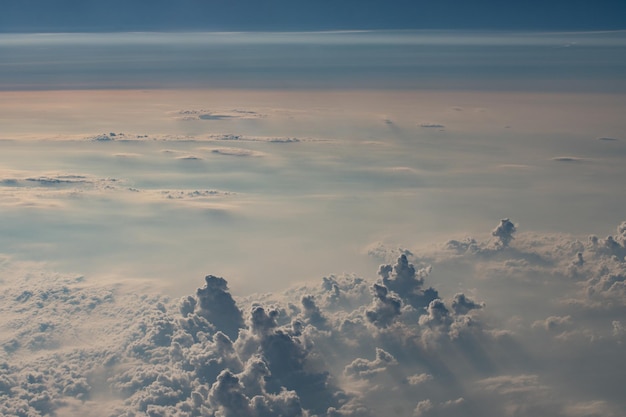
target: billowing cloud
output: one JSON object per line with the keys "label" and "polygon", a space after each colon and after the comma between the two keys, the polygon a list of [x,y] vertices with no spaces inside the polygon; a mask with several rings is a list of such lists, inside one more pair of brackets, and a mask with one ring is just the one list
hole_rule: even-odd
{"label": "billowing cloud", "polygon": [[471,310],[484,308],[484,303],[477,303],[470,299],[466,297],[466,295],[462,293],[458,293],[454,295],[454,297],[451,306],[455,313],[459,315],[466,314]]}
{"label": "billowing cloud", "polygon": [[387,287],[378,284],[374,284],[372,290],[374,297],[374,301],[372,307],[365,313],[368,320],[378,326],[383,327],[389,326],[393,322],[395,318],[401,314],[402,301],[397,297],[389,293]]}
{"label": "billowing cloud", "polygon": [[385,372],[389,366],[394,366],[399,364],[394,357],[383,349],[377,348],[376,351],[376,358],[372,362],[366,359],[358,358],[356,359],[345,368],[344,373],[347,375],[353,375],[360,378],[367,378],[378,373]]}
{"label": "billowing cloud", "polygon": [[215,325],[216,329],[222,331],[232,339],[236,339],[240,328],[243,328],[243,319],[242,314],[236,305],[232,297],[228,291],[227,283],[223,278],[210,275],[205,277],[206,284],[204,287],[197,290],[198,307],[197,314],[205,318],[211,323]]}
{"label": "billowing cloud", "polygon": [[[493,241],[470,238],[440,246],[435,252],[402,250],[394,263],[380,265],[377,282],[349,275],[324,277],[319,285],[304,285],[285,292],[239,298],[231,294],[225,279],[209,274],[195,294],[169,300],[147,286],[130,288],[128,284],[93,284],[83,277],[52,274],[7,258],[2,259],[2,349],[0,353],[0,411],[6,415],[79,415],[88,411],[93,415],[330,416],[373,416],[395,412],[404,416],[517,415],[618,415],[625,402],[614,386],[625,383],[619,359],[623,353],[624,263],[624,222],[610,239],[591,238],[584,243],[566,236],[515,233],[510,220],[503,220],[493,233],[500,243],[494,250]],[[524,319],[514,309],[527,301],[525,293],[509,293],[506,300],[495,299],[491,290],[500,280],[521,281],[519,287],[543,288]],[[481,275],[468,287],[451,293],[438,271],[461,283],[464,277],[456,273]],[[579,369],[595,383],[580,397],[578,381],[567,376]],[[603,350],[602,356],[590,356],[593,347]]]}
{"label": "billowing cloud", "polygon": [[498,244],[502,247],[507,247],[513,238],[513,234],[517,231],[515,225],[508,219],[503,219],[499,225],[492,231],[492,235],[498,239]]}
{"label": "billowing cloud", "polygon": [[433,405],[431,401],[428,399],[418,402],[414,410],[413,415],[415,417],[422,417],[428,415],[428,411],[429,412],[433,409]]}
{"label": "billowing cloud", "polygon": [[407,382],[412,385],[418,385],[425,382],[429,381],[433,379],[432,375],[424,373],[420,374],[417,374],[407,377]]}
{"label": "billowing cloud", "polygon": [[415,269],[414,265],[410,264],[406,255],[403,254],[399,256],[395,265],[386,264],[380,266],[378,274],[382,277],[382,282],[386,287],[400,295],[404,299],[412,306],[417,309],[427,306],[430,302],[438,297],[437,291],[432,288],[423,289],[424,280],[430,272],[430,268],[426,267],[418,270]]}

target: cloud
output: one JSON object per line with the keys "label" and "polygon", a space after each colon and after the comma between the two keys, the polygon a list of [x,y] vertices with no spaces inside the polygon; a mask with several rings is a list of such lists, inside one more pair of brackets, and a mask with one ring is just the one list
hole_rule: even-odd
{"label": "cloud", "polygon": [[413,253],[409,250],[405,248],[397,247],[399,248],[391,248],[385,245],[381,242],[376,242],[367,248],[367,254],[372,257],[379,261],[382,261],[386,263],[391,263],[396,261],[403,254],[407,257],[412,257]]}
{"label": "cloud", "polygon": [[108,193],[119,189],[123,181],[117,178],[103,178],[91,175],[73,173],[57,172],[22,171],[5,171],[0,173],[0,205],[8,207],[51,208],[56,209],[66,207],[68,201],[80,199],[86,196]]}
{"label": "cloud", "polygon": [[424,383],[433,379],[433,376],[429,374],[423,373],[421,374],[417,374],[407,377],[407,382],[411,385],[418,385]]}
{"label": "cloud", "polygon": [[551,158],[551,160],[559,162],[582,162],[586,160],[583,158],[571,156],[557,156],[559,157],[555,157]]}
{"label": "cloud", "polygon": [[422,173],[418,170],[410,167],[402,166],[396,166],[394,167],[389,167],[384,169],[385,172],[395,173],[408,174],[416,175]]}
{"label": "cloud", "polygon": [[222,278],[209,275],[204,278],[206,283],[204,287],[197,290],[198,307],[197,314],[207,319],[210,323],[214,324],[216,329],[223,332],[232,339],[236,339],[240,328],[243,328],[243,319],[242,314],[236,305],[228,290],[227,282]]}
{"label": "cloud", "polygon": [[618,138],[610,137],[598,137],[597,140],[602,141],[616,141],[620,140]]}
{"label": "cloud", "polygon": [[[241,298],[231,295],[226,279],[208,274],[196,293],[172,300],[159,294],[156,288],[125,283],[93,283],[81,276],[48,273],[40,267],[1,257],[2,279],[0,374],[0,412],[8,415],[33,414],[79,415],[89,409],[92,415],[251,416],[374,416],[396,411],[402,415],[447,416],[472,415],[498,416],[507,415],[617,415],[624,403],[614,387],[624,383],[621,361],[624,336],[622,314],[626,298],[622,285],[626,225],[620,223],[611,239],[591,238],[583,242],[570,236],[517,232],[512,240],[514,222],[505,219],[496,229],[497,247],[488,237],[457,240],[426,250],[391,250],[396,261],[379,266],[377,281],[348,275],[323,277],[319,283],[304,284],[280,293],[257,294]],[[570,379],[571,374],[585,374],[593,384]],[[578,384],[585,385],[585,398],[578,396]],[[511,291],[493,291],[504,283]],[[464,282],[473,273],[477,278]],[[519,317],[517,307],[526,313]]]}
{"label": "cloud", "polygon": [[492,235],[498,239],[498,243],[497,244],[501,247],[507,247],[513,238],[513,234],[517,231],[516,226],[508,219],[502,219],[499,225],[492,231]]}
{"label": "cloud", "polygon": [[59,142],[70,142],[74,140],[105,143],[110,142],[112,146],[115,143],[136,143],[145,142],[149,143],[154,142],[160,143],[164,142],[177,143],[191,143],[224,142],[234,141],[241,142],[255,142],[281,144],[297,143],[306,141],[309,142],[318,142],[322,139],[313,139],[309,138],[303,139],[292,137],[268,136],[260,136],[229,134],[189,135],[161,134],[138,134],[127,132],[122,132],[118,133],[112,133],[98,134],[89,136],[77,135],[66,135],[61,138],[49,138],[49,140],[55,140]]}
{"label": "cloud", "polygon": [[77,174],[73,173],[51,172],[15,171],[9,171],[7,172],[0,172],[0,186],[9,187],[30,187],[61,188],[80,188],[84,189],[91,188],[103,188],[112,186],[120,180],[113,178],[100,178],[90,175]]}
{"label": "cloud", "polygon": [[264,153],[247,149],[230,147],[220,147],[216,148],[210,148],[206,149],[212,153],[220,155],[232,156],[245,157],[259,157],[264,155]]}
{"label": "cloud", "polygon": [[216,190],[141,190],[133,189],[134,192],[138,192],[151,193],[162,196],[170,200],[196,200],[198,199],[203,200],[215,197],[221,197],[233,195],[234,193],[226,191]]}
{"label": "cloud", "polygon": [[589,417],[598,416],[609,417],[618,416],[619,412],[609,405],[604,401],[590,401],[588,402],[580,402],[566,406],[563,411],[563,415],[567,417]]}
{"label": "cloud", "polygon": [[264,118],[268,116],[255,111],[238,109],[226,110],[212,111],[200,109],[201,110],[181,110],[175,113],[174,114],[176,119],[185,121],[198,120],[216,121],[223,120],[250,120]]}
{"label": "cloud", "polygon": [[184,155],[176,157],[177,160],[188,161],[200,161],[204,159],[200,157],[195,155]]}
{"label": "cloud", "polygon": [[304,316],[307,321],[313,326],[318,329],[327,329],[327,318],[322,314],[321,310],[317,304],[316,304],[314,296],[310,295],[306,295],[301,298],[301,303],[303,307],[304,311]]}
{"label": "cloud", "polygon": [[626,328],[620,321],[616,320],[614,320],[613,322],[612,320],[613,332],[613,336],[618,339],[620,339],[620,340],[626,336]]}
{"label": "cloud", "polygon": [[[190,189],[186,190],[143,188],[128,185],[129,181],[122,178],[103,178],[85,174],[54,172],[20,171],[5,171],[0,173],[0,205],[7,207],[26,207],[38,209],[59,209],[64,208],[76,210],[75,204],[70,208],[69,204],[76,201],[101,200],[105,199],[122,203],[144,204],[158,202],[175,202],[182,206],[212,208],[218,210],[231,210],[233,206],[223,202],[225,198],[236,196],[233,192],[213,189],[209,190]],[[163,150],[164,153],[178,153],[178,151]],[[182,159],[187,161],[188,154]],[[193,162],[196,157],[190,157]],[[125,154],[124,158],[130,156]]]}
{"label": "cloud", "polygon": [[84,139],[88,141],[103,142],[111,142],[115,141],[120,142],[126,142],[139,141],[154,140],[158,138],[173,138],[169,135],[161,136],[150,136],[142,134],[135,134],[120,132],[118,133],[112,132],[109,133],[97,134],[98,135],[88,136]]}
{"label": "cloud", "polygon": [[385,264],[380,266],[378,273],[382,278],[382,282],[386,287],[400,295],[404,299],[412,306],[417,309],[427,306],[430,302],[438,297],[437,291],[432,288],[423,289],[424,280],[429,274],[431,270],[427,267],[417,270],[415,269],[414,265],[410,264],[405,253],[399,256],[395,265]]}
{"label": "cloud", "polygon": [[432,402],[428,399],[418,402],[418,403],[415,408],[413,414],[414,417],[422,417],[428,415],[428,411],[429,412],[434,409]]}
{"label": "cloud", "polygon": [[502,164],[498,165],[498,168],[509,170],[528,170],[534,168],[530,165],[520,164]]}
{"label": "cloud", "polygon": [[[13,283],[10,270],[0,273],[2,395],[0,403],[13,408],[0,414],[16,415],[21,406],[32,414],[81,415],[215,415],[221,413],[263,415],[411,415],[419,402],[431,402],[430,415],[455,415],[442,405],[462,399],[465,415],[531,415],[530,403],[544,408],[533,415],[564,415],[569,406],[603,403],[612,409],[624,409],[624,401],[615,391],[624,385],[624,233],[605,229],[622,207],[620,152],[608,152],[622,141],[597,142],[589,114],[618,134],[620,97],[613,95],[451,91],[459,85],[442,82],[448,93],[366,92],[269,91],[204,90],[5,92],[3,135],[17,140],[2,143],[2,166],[23,171],[1,173],[2,248],[22,258],[50,259],[55,265],[31,268]],[[488,378],[536,374],[538,383],[553,398],[551,403],[536,392],[482,392],[472,389]],[[109,283],[112,275],[166,282],[175,300],[159,295],[159,289]],[[594,175],[549,160],[563,151],[588,159]],[[193,72],[211,83],[212,72],[174,65],[192,78],[169,73],[165,78],[192,83]],[[423,138],[449,126],[460,129],[440,144]],[[51,269],[87,274],[82,282],[58,280]],[[376,259],[360,259],[372,240],[391,243],[371,250]],[[206,284],[206,274],[229,279],[223,289]],[[204,35],[183,35],[175,44],[190,40],[206,46]],[[507,214],[515,228],[490,230]],[[103,41],[123,45],[127,35],[117,35]],[[389,41],[380,33],[366,35],[367,41]],[[134,71],[136,81],[155,71]],[[43,43],[75,42],[71,36]],[[176,161],[185,156],[197,156],[203,161]],[[139,35],[144,46],[156,39]],[[208,53],[204,65],[219,57]],[[524,231],[518,221],[536,229]],[[153,54],[151,46],[136,51]],[[56,135],[52,141],[32,139]],[[318,277],[318,282],[294,283]]]}
{"label": "cloud", "polygon": [[543,328],[547,331],[556,331],[561,328],[571,326],[571,316],[562,316],[564,317],[556,316],[551,316],[543,320],[538,320],[533,323],[531,327],[539,328]]}
{"label": "cloud", "polygon": [[132,153],[126,152],[124,153],[114,153],[113,156],[119,158],[136,158],[141,157],[141,154],[137,153]]}
{"label": "cloud", "polygon": [[302,141],[298,138],[288,137],[271,137],[249,136],[238,135],[228,134],[222,135],[211,135],[207,136],[207,140],[214,141],[227,141],[250,142],[255,142],[278,143],[297,143]]}
{"label": "cloud", "polygon": [[485,303],[477,303],[468,298],[462,293],[458,293],[454,295],[454,297],[451,306],[455,313],[459,315],[467,314],[469,311],[485,307]]}
{"label": "cloud", "polygon": [[376,348],[376,358],[372,361],[366,359],[358,358],[344,368],[344,372],[346,375],[361,378],[368,378],[380,373],[386,371],[388,367],[398,365],[397,360],[392,355],[380,348]]}
{"label": "cloud", "polygon": [[487,378],[477,382],[479,386],[486,391],[505,395],[530,392],[539,390],[543,388],[539,382],[539,377],[536,375],[523,374],[521,375],[507,375]]}

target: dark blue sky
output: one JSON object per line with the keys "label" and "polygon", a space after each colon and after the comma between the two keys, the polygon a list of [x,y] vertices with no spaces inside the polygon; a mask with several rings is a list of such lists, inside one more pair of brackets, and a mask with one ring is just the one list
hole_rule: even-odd
{"label": "dark blue sky", "polygon": [[515,1],[489,0],[438,0],[434,1],[410,0],[154,0],[0,0],[0,32],[87,32],[115,31],[256,30],[269,31],[352,29],[484,29],[507,30],[603,30],[626,29],[626,0],[537,0]]}

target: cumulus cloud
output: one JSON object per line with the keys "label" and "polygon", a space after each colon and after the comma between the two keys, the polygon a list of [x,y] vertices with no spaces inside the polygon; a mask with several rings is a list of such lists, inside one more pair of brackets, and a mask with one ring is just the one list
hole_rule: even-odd
{"label": "cumulus cloud", "polygon": [[502,219],[500,223],[492,232],[492,236],[496,237],[498,240],[497,244],[501,247],[505,247],[509,245],[509,244],[513,238],[513,234],[517,231],[516,226],[508,219]]}
{"label": "cumulus cloud", "polygon": [[[624,243],[624,223],[620,224],[611,239],[590,238],[585,243],[566,236],[516,234],[513,222],[505,220],[493,231],[500,244],[495,250],[489,238],[460,240],[440,246],[435,252],[401,251],[393,263],[380,265],[377,282],[352,275],[325,276],[319,284],[306,284],[281,293],[233,297],[225,279],[209,274],[195,294],[169,300],[148,288],[129,288],[127,284],[93,284],[83,277],[51,274],[2,257],[2,348],[0,358],[0,412],[6,415],[92,415],[245,416],[372,416],[384,414],[450,416],[617,415],[624,403],[613,386],[625,383],[620,362],[624,336],[622,314],[626,298],[623,293]],[[595,383],[586,389],[584,399],[577,396],[577,380],[567,377],[579,367]],[[446,288],[446,275],[459,283],[469,273],[478,273],[477,288]],[[507,293],[506,300],[490,297],[499,279],[518,290]],[[508,309],[536,299],[526,321]],[[531,285],[532,298],[520,290]],[[535,277],[514,285],[526,274]],[[552,283],[559,291],[550,293]]]}
{"label": "cumulus cloud", "polygon": [[197,290],[198,308],[196,313],[205,318],[219,330],[223,332],[232,339],[236,339],[239,329],[243,327],[243,319],[242,314],[229,292],[225,279],[211,275],[205,277],[205,286]]}
{"label": "cumulus cloud", "polygon": [[426,267],[416,270],[413,264],[409,263],[406,253],[399,256],[395,265],[385,264],[381,265],[378,272],[382,279],[382,283],[388,288],[401,296],[409,304],[417,309],[427,306],[430,302],[438,297],[438,292],[431,287],[424,289],[423,287],[425,278],[430,274],[430,267]]}
{"label": "cumulus cloud", "polygon": [[432,402],[428,399],[418,402],[414,410],[413,415],[415,417],[421,417],[425,416],[434,408]]}
{"label": "cumulus cloud", "polygon": [[543,320],[538,320],[533,323],[531,327],[539,328],[543,328],[547,331],[556,331],[564,327],[571,325],[571,316],[562,316],[564,317],[556,316],[551,316]]}
{"label": "cumulus cloud", "polygon": [[467,314],[470,310],[480,309],[484,307],[484,303],[477,303],[472,300],[468,298],[462,293],[455,294],[451,304],[452,308],[457,315]]}
{"label": "cumulus cloud", "polygon": [[402,301],[396,296],[389,293],[387,287],[378,284],[374,284],[372,290],[374,297],[373,305],[371,307],[366,313],[367,320],[380,327],[384,327],[389,326],[393,322],[395,318],[401,314]]}
{"label": "cumulus cloud", "polygon": [[429,374],[423,373],[421,374],[417,374],[407,377],[407,382],[412,385],[418,385],[428,381],[431,381],[433,378],[433,376]]}
{"label": "cumulus cloud", "polygon": [[345,367],[344,373],[349,376],[355,376],[361,378],[367,378],[379,373],[386,371],[388,367],[398,365],[397,360],[392,355],[380,348],[376,348],[376,359],[371,361],[370,360],[359,358],[355,359],[352,363]]}

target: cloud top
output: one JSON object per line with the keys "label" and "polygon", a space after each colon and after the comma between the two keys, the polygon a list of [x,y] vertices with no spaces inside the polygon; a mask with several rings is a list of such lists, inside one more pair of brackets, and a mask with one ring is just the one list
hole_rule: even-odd
{"label": "cloud top", "polygon": [[[85,414],[99,415],[324,416],[374,417],[395,408],[409,415],[504,415],[511,410],[526,417],[554,412],[558,415],[618,415],[624,399],[605,390],[624,381],[621,372],[607,378],[604,367],[621,367],[624,327],[621,313],[625,306],[626,222],[617,226],[616,233],[603,239],[593,236],[584,242],[565,236],[518,233],[515,223],[504,218],[492,233],[497,242],[472,238],[439,247],[434,253],[401,250],[393,263],[380,265],[375,282],[351,275],[324,277],[319,284],[303,285],[281,293],[237,298],[230,293],[226,279],[209,274],[195,294],[172,300],[154,293],[153,289],[91,284],[82,277],[34,273],[34,265],[22,266],[5,258],[0,261],[3,272],[1,313],[4,318],[0,356],[0,411],[6,415]],[[514,288],[540,289],[527,319],[509,311],[527,300],[523,292],[510,291],[482,302],[504,279]],[[585,371],[594,384],[587,392],[588,400],[580,401],[567,373],[576,372],[583,356],[598,369]],[[446,276],[459,283],[473,271],[481,277],[470,282],[479,287],[452,292],[427,285],[432,282],[446,289]],[[563,363],[550,360],[557,351]],[[603,355],[589,354],[598,348]],[[102,393],[114,394],[106,401]]]}

